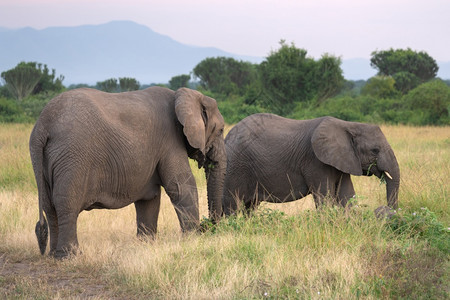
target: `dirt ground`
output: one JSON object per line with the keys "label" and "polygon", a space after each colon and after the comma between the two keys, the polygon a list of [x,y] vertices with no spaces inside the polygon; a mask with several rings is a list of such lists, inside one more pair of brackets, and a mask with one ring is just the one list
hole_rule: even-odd
{"label": "dirt ground", "polygon": [[134,299],[133,295],[126,295],[121,292],[114,291],[112,285],[103,280],[96,274],[87,274],[78,270],[69,270],[65,267],[61,268],[58,261],[49,258],[41,259],[36,261],[28,260],[18,260],[0,252],[0,299],[59,299],[63,298],[76,299]]}

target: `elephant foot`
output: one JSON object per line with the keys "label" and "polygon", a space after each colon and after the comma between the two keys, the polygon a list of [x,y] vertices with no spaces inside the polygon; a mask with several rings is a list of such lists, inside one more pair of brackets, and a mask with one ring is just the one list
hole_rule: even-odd
{"label": "elephant foot", "polygon": [[58,260],[68,259],[71,254],[66,251],[62,250],[57,250],[49,254],[54,258]]}
{"label": "elephant foot", "polygon": [[48,254],[54,257],[55,259],[59,260],[68,259],[72,256],[81,254],[81,250],[80,250],[77,248],[71,247],[73,248],[68,249],[58,250],[52,251]]}
{"label": "elephant foot", "polygon": [[378,219],[389,219],[393,217],[396,213],[396,210],[393,209],[387,206],[381,206],[374,210],[374,212],[375,214]]}
{"label": "elephant foot", "polygon": [[183,233],[194,232],[199,232],[200,230],[200,225],[198,221],[194,221],[188,220],[190,221],[184,220],[183,221],[181,225],[181,228]]}
{"label": "elephant foot", "polygon": [[141,241],[147,242],[150,241],[154,241],[156,238],[156,232],[150,231],[140,231],[138,230],[137,234],[137,238]]}

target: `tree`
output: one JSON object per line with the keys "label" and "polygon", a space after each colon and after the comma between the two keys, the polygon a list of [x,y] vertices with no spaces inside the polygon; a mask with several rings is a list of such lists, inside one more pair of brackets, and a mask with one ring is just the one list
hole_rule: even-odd
{"label": "tree", "polygon": [[94,88],[94,87],[88,84],[83,83],[80,83],[76,84],[72,84],[67,87],[68,91],[69,90],[80,88]]}
{"label": "tree", "polygon": [[96,85],[98,89],[107,92],[117,92],[118,90],[117,78],[111,78],[104,81],[99,82],[98,81]]}
{"label": "tree", "polygon": [[277,113],[284,115],[292,110],[294,103],[306,101],[313,98],[314,82],[314,60],[307,57],[307,50],[296,48],[294,44],[287,45],[283,39],[280,43],[281,47],[278,51],[272,51],[268,57],[260,65],[259,72],[263,88],[265,92],[271,100],[271,108]]}
{"label": "tree", "polygon": [[341,59],[337,57],[332,56],[328,54],[324,54],[321,58],[317,63],[316,70],[317,93],[317,104],[321,103],[325,100],[334,96],[337,95],[344,85],[345,80],[342,74],[343,72],[340,66],[341,64]]}
{"label": "tree", "polygon": [[121,92],[138,90],[140,88],[140,84],[135,78],[121,77],[123,78],[119,78],[119,82],[120,90]]}
{"label": "tree", "polygon": [[36,86],[33,91],[33,94],[38,94],[44,92],[60,92],[65,89],[62,83],[64,79],[63,74],[56,78],[56,73],[55,69],[52,69],[51,74],[49,69],[46,64],[42,65],[41,63],[31,62],[30,61],[29,65],[39,70],[41,74],[41,78]]}
{"label": "tree", "polygon": [[396,88],[404,94],[406,93],[420,84],[435,78],[439,68],[436,61],[425,52],[417,52],[410,49],[399,49],[395,50],[391,48],[390,50],[372,52],[371,65],[374,68],[378,70],[378,75],[385,76],[392,76],[396,82]]}
{"label": "tree", "polygon": [[20,62],[16,67],[1,74],[6,83],[6,85],[11,94],[19,101],[31,94],[36,95],[41,93],[56,92],[60,92],[65,89],[62,83],[64,79],[63,74],[56,78],[56,73],[55,69],[52,69],[51,74],[47,65],[35,62]]}
{"label": "tree", "polygon": [[252,82],[256,80],[256,68],[249,62],[238,61],[232,58],[226,57],[217,57],[215,58],[207,58],[202,61],[194,68],[193,72],[194,76],[200,79],[200,85],[204,88],[212,92],[226,95],[235,94],[242,95],[245,93],[246,89]]}
{"label": "tree", "polygon": [[318,104],[329,97],[336,95],[342,87],[344,80],[340,66],[342,60],[327,54],[323,55],[319,61],[315,61],[313,58],[307,57],[307,51],[296,47],[293,43],[289,45],[283,40],[280,42],[281,48],[276,51],[272,51],[265,61],[263,61],[259,67],[259,73],[265,94],[268,96],[270,109],[277,113],[284,115],[290,113],[296,103],[302,102],[306,103],[316,98]]}
{"label": "tree", "polygon": [[390,76],[375,76],[370,78],[366,84],[362,89],[361,92],[362,95],[369,95],[379,99],[383,99],[392,98],[398,96],[398,93],[395,87],[395,80]]}
{"label": "tree", "polygon": [[42,74],[38,69],[27,63],[21,61],[15,68],[1,73],[1,76],[5,82],[5,85],[12,95],[19,101],[31,94],[41,78]]}
{"label": "tree", "polygon": [[169,88],[175,91],[176,90],[182,87],[187,87],[191,76],[187,74],[183,74],[181,75],[175,76],[170,79],[169,84]]}

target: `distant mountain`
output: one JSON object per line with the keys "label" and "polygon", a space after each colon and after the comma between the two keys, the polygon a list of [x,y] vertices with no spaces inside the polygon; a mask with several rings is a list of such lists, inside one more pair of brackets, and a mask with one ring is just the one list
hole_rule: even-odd
{"label": "distant mountain", "polygon": [[41,30],[36,30],[29,27],[13,30],[0,29],[0,72],[13,68],[21,61],[34,61],[45,64],[51,69],[55,69],[57,73],[65,76],[64,84],[81,83],[94,84],[99,81],[114,77],[134,77],[143,84],[154,83],[167,83],[174,75],[187,74],[202,60],[207,57],[225,56],[247,61],[260,62],[262,58],[235,55],[216,48],[199,47],[184,45],[166,36],[159,34],[144,26],[128,21],[114,21],[109,23],[100,25],[86,25],[74,27],[52,27]]}
{"label": "distant mountain", "polygon": [[[264,58],[257,57],[242,56],[226,52],[216,48],[191,46],[180,43],[167,36],[156,33],[149,28],[130,21],[115,21],[100,25],[87,25],[72,27],[54,27],[38,30],[29,27],[18,29],[12,29],[0,28],[0,72],[8,70],[16,66],[21,61],[33,61],[45,64],[51,69],[55,69],[58,75],[63,74],[65,78],[63,84],[67,85],[82,83],[92,84],[114,77],[129,77],[136,78],[141,84],[160,83],[167,83],[173,76],[190,73],[199,62],[208,57],[224,56],[255,63],[260,63]],[[342,67],[345,79],[368,79],[377,72],[370,67],[369,59],[350,59],[343,61]],[[443,78],[450,78],[450,61],[440,71],[439,75]]]}

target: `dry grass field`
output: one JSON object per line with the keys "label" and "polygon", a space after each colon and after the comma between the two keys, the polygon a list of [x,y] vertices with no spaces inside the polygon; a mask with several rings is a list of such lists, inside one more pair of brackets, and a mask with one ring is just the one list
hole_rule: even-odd
{"label": "dry grass field", "polygon": [[[238,216],[226,219],[205,233],[181,235],[174,210],[167,196],[163,196],[156,240],[143,241],[136,238],[135,212],[133,205],[117,210],[96,210],[80,213],[78,225],[78,235],[82,254],[61,262],[39,254],[34,230],[38,217],[37,192],[29,157],[28,139],[33,125],[15,124],[0,124],[0,298],[13,299],[49,299],[72,298],[113,299],[368,299],[410,298],[415,299],[449,299],[450,219],[449,191],[450,183],[450,127],[425,127],[383,126],[382,129],[395,152],[401,169],[400,208],[396,217],[389,221],[376,219],[372,210],[381,205],[385,205],[385,187],[374,177],[353,177],[358,205],[349,212],[332,206],[316,211],[311,197],[284,204],[263,204],[255,215],[248,218]],[[207,217],[206,189],[203,171],[193,165],[199,190],[200,214]]]}

